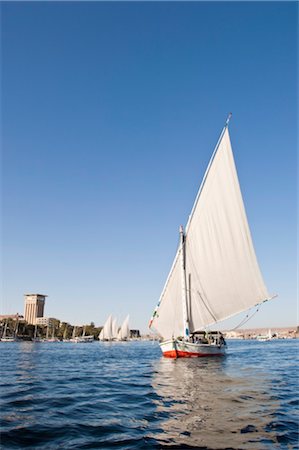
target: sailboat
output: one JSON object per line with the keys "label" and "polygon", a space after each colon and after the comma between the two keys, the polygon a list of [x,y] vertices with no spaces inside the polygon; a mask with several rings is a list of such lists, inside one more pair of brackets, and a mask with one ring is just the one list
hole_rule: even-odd
{"label": "sailboat", "polygon": [[112,322],[112,339],[115,340],[118,338],[119,327],[118,326],[117,322],[117,318],[114,318]]}
{"label": "sailboat", "polygon": [[77,342],[76,331],[76,326],[74,326],[73,329],[72,336],[69,341],[70,342],[75,343]]}
{"label": "sailboat", "polygon": [[259,268],[252,241],[233,156],[228,128],[230,114],[221,133],[202,181],[187,223],[186,227],[180,226],[180,235],[179,246],[160,298],[149,323],[149,327],[157,332],[162,338],[160,345],[163,355],[167,357],[187,357],[220,356],[225,354],[226,345],[223,335],[219,332],[210,332],[211,327],[222,321],[271,299],[264,282]]}
{"label": "sailboat", "polygon": [[118,340],[123,341],[124,341],[128,340],[130,336],[129,321],[129,314],[125,319],[118,333],[118,337],[117,335]]}
{"label": "sailboat", "polygon": [[10,327],[8,327],[8,321],[5,322],[3,334],[0,340],[2,342],[14,342],[19,340],[18,338],[18,334],[19,322],[17,319],[15,328],[12,332],[12,335],[7,336],[7,327],[10,331],[11,333]]}
{"label": "sailboat", "polygon": [[110,341],[113,339],[112,322],[112,316],[110,315],[107,319],[99,335],[99,340],[102,341]]}
{"label": "sailboat", "polygon": [[259,335],[255,338],[259,341],[268,341],[272,340],[273,336],[270,328],[268,331],[268,334],[264,335]]}
{"label": "sailboat", "polygon": [[64,330],[63,334],[63,338],[62,341],[65,342],[70,342],[70,340],[71,339],[67,338],[68,332],[68,324],[66,324]]}
{"label": "sailboat", "polygon": [[86,343],[93,342],[94,340],[94,336],[92,335],[86,335],[86,327],[84,324],[83,329],[82,336],[75,336],[70,340],[71,342],[80,343]]}
{"label": "sailboat", "polygon": [[4,327],[3,335],[2,336],[0,340],[2,341],[0,342],[15,342],[17,339],[17,329],[18,325],[17,323],[16,330],[14,333],[14,335],[10,336],[7,335],[8,322],[6,320]]}
{"label": "sailboat", "polygon": [[52,327],[52,335],[50,339],[49,338],[48,342],[59,342],[59,341],[58,337],[55,337],[55,328],[53,324]]}
{"label": "sailboat", "polygon": [[34,337],[32,338],[32,342],[40,342],[43,340],[38,336],[37,335],[37,330],[38,332],[37,327],[38,329],[37,324],[35,324],[34,333]]}

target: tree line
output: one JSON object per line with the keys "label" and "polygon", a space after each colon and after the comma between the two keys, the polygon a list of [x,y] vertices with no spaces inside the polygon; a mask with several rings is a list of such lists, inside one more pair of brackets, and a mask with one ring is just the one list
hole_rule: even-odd
{"label": "tree line", "polygon": [[18,338],[18,339],[29,340],[36,336],[42,338],[50,337],[54,336],[59,339],[70,339],[75,332],[75,336],[89,335],[93,335],[95,339],[97,339],[103,327],[95,327],[94,321],[87,325],[77,326],[69,324],[69,323],[57,320],[51,320],[50,326],[44,325],[35,325],[29,324],[25,321],[17,321],[10,318],[3,320],[0,324],[0,337],[3,337],[4,331],[7,336],[12,336]]}

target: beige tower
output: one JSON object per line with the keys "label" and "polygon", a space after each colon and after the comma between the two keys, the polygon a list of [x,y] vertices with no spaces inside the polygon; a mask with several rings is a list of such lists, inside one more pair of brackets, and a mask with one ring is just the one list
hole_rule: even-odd
{"label": "beige tower", "polygon": [[46,295],[36,294],[25,294],[25,304],[24,319],[30,324],[36,324],[36,319],[44,316],[44,308]]}

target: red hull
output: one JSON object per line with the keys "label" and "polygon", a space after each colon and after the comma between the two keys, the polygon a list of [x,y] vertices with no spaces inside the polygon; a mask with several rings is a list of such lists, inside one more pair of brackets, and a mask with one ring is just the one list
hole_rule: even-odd
{"label": "red hull", "polygon": [[[164,357],[173,358],[183,357],[187,358],[194,357],[206,357],[211,356],[211,354],[205,353],[196,353],[188,352],[177,350],[171,350],[169,351],[163,352],[163,355]],[[212,357],[213,356],[223,356],[223,353],[213,353]]]}
{"label": "red hull", "polygon": [[195,343],[187,341],[175,339],[169,339],[160,343],[160,347],[164,356],[170,358],[190,358],[201,357],[224,356],[225,352],[225,349],[223,345],[216,345],[216,343],[211,344]]}

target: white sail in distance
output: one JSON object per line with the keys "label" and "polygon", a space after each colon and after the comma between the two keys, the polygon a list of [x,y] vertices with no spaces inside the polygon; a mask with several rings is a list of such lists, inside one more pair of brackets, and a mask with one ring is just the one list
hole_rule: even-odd
{"label": "white sail in distance", "polygon": [[118,335],[118,339],[120,340],[124,340],[129,338],[130,337],[129,320],[129,314],[125,319],[119,331]]}
{"label": "white sail in distance", "polygon": [[100,333],[99,338],[99,340],[111,340],[113,336],[112,335],[112,316],[110,315],[106,321],[103,328]]}
{"label": "white sail in distance", "polygon": [[[232,151],[228,130],[226,126],[216,148],[204,178],[186,227],[185,236],[185,273],[186,279],[190,332],[202,329],[237,314],[270,298],[263,280],[257,261],[247,220]],[[174,337],[183,336],[182,289],[180,263],[180,250],[178,250],[157,307],[153,315],[150,325],[165,339]]]}
{"label": "white sail in distance", "polygon": [[115,339],[118,337],[118,331],[117,318],[114,318],[112,324],[112,338]]}

